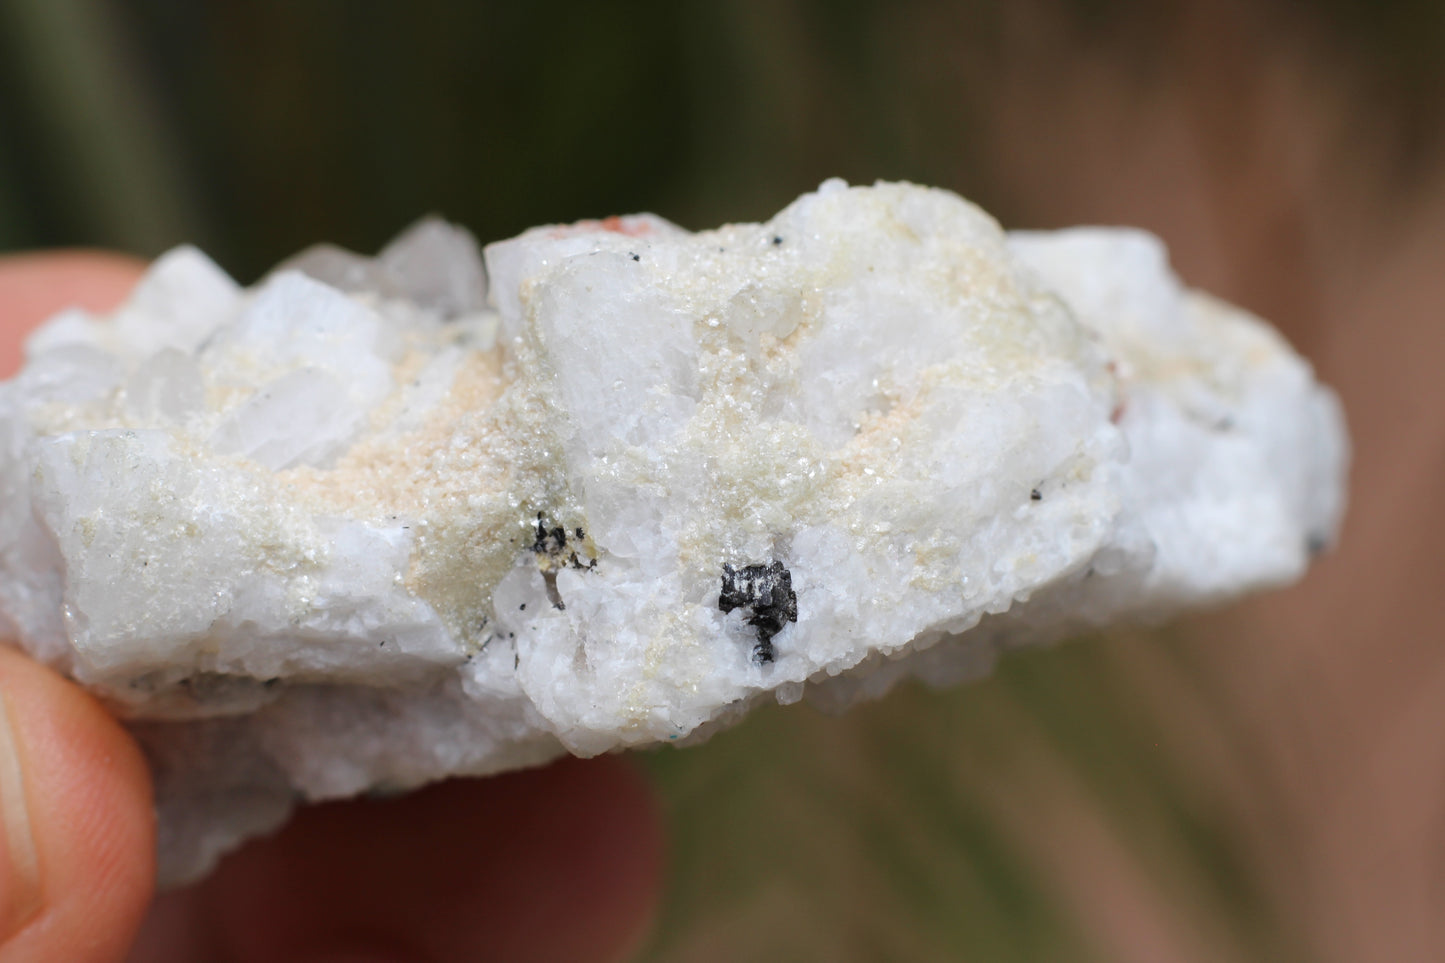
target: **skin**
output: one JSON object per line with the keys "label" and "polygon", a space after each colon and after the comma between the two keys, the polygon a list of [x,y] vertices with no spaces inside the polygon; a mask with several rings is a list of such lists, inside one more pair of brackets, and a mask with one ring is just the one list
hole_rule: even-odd
{"label": "skin", "polygon": [[[657,805],[643,777],[626,759],[566,760],[545,768],[482,780],[453,780],[395,800],[349,802],[305,808],[281,833],[241,848],[202,884],[154,899],[154,824],[150,778],[140,751],[122,727],[89,695],[14,650],[0,644],[0,696],[20,770],[23,807],[38,871],[30,873],[12,832],[0,833],[0,962],[129,960],[138,963],[334,960],[340,961],[619,960],[632,954],[646,934],[660,891],[663,844]],[[25,333],[62,307],[111,308],[129,292],[144,265],[108,253],[70,252],[0,258],[0,377],[14,373]],[[4,752],[0,750],[0,779],[7,779]]]}

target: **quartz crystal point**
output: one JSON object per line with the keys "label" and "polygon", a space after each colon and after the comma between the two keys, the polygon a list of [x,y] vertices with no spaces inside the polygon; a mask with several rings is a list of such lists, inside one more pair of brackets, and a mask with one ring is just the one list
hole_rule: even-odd
{"label": "quartz crystal point", "polygon": [[941,685],[985,674],[1000,651],[1127,619],[1149,619],[1293,580],[1334,537],[1342,508],[1346,442],[1338,403],[1275,331],[1241,311],[1179,285],[1156,238],[1130,229],[1006,235],[984,212],[948,192],[895,183],[855,189],[832,180],[765,223],[692,234],[650,214],[534,229],[480,252],[466,231],[432,220],[414,227],[374,259],[323,246],[304,253],[245,291],[194,248],[167,253],[110,318],[67,311],[33,334],[24,371],[0,388],[0,631],[104,698],[140,738],[156,770],[164,879],[194,879],[240,839],[279,825],[295,802],[402,789],[454,774],[486,774],[576,753],[701,738],[763,698],[845,705],[913,675]]}

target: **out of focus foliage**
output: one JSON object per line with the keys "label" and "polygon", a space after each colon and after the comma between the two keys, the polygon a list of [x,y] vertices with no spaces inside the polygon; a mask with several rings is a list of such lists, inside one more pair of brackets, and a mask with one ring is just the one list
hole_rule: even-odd
{"label": "out of focus foliage", "polygon": [[484,240],[506,236],[533,224],[622,211],[655,210],[691,226],[764,216],[827,176],[948,181],[966,149],[949,94],[908,49],[909,17],[903,7],[851,4],[678,4],[655,0],[627,4],[369,3],[233,0],[188,4],[149,0],[110,5],[86,0],[4,0],[0,12],[0,244],[10,246],[91,243],[151,254],[170,244],[194,240],[247,279],[318,237],[370,251],[421,213],[436,211],[469,226]]}

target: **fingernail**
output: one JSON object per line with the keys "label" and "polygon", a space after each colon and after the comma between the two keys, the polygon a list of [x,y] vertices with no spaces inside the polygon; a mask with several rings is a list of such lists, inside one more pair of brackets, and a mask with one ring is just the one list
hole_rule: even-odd
{"label": "fingernail", "polygon": [[0,945],[21,929],[33,918],[42,903],[38,856],[29,813],[19,746],[15,728],[2,692],[0,692]]}

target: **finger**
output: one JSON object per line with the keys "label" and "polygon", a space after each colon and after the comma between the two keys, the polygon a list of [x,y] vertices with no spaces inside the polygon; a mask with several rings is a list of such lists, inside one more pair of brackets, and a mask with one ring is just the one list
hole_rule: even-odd
{"label": "finger", "polygon": [[[10,648],[0,644],[0,961],[117,959],[125,950],[149,900],[153,878],[154,830],[148,773],[138,750],[116,722],[88,696]],[[11,375],[18,364],[22,339],[37,323],[67,306],[108,310],[130,290],[142,269],[140,263],[118,256],[98,253],[66,252],[0,257],[0,377]]]}
{"label": "finger", "polygon": [[24,337],[39,323],[68,306],[98,311],[110,310],[130,292],[144,269],[143,263],[125,256],[101,252],[70,251],[0,256],[0,378],[8,378],[18,369]]}
{"label": "finger", "polygon": [[305,808],[281,834],[247,847],[227,860],[199,896],[213,924],[212,935],[238,962],[341,959],[455,961],[573,961],[618,960],[635,950],[654,914],[660,888],[662,839],[658,812],[648,784],[628,760],[612,757],[586,761],[569,759],[549,767],[480,780],[456,780],[392,800],[367,800]]}
{"label": "finger", "polygon": [[154,820],[148,772],[139,750],[115,720],[87,694],[10,647],[0,644],[0,963],[58,960],[83,962],[120,960],[128,946],[150,900],[154,875]]}

